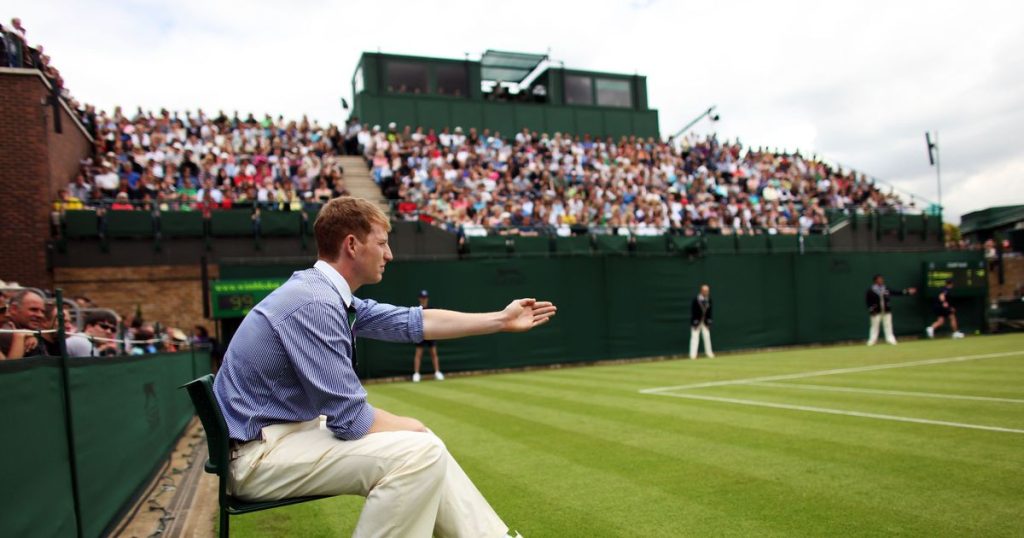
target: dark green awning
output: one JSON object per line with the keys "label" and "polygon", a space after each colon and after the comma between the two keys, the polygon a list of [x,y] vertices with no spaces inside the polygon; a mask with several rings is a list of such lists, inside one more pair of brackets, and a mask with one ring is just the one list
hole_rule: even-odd
{"label": "dark green awning", "polygon": [[1024,205],[1017,205],[1013,206],[1007,206],[995,207],[973,212],[963,215],[961,219],[960,230],[962,234],[968,234],[986,230],[1001,228],[1019,222],[1024,221]]}
{"label": "dark green awning", "polygon": [[540,63],[546,59],[547,55],[488,50],[481,57],[481,79],[488,81],[498,81],[518,83],[527,77]]}

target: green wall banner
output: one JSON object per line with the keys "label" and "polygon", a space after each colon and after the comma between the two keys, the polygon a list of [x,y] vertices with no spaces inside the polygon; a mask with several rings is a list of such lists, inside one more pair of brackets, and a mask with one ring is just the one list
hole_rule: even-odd
{"label": "green wall banner", "polygon": [[[182,352],[117,358],[72,358],[67,361],[67,386],[62,379],[61,358],[35,358],[0,362],[0,407],[6,410],[3,414],[4,439],[17,442],[0,443],[0,536],[76,536],[76,510],[82,526],[81,536],[92,537],[106,535],[166,456],[194,413],[187,394],[177,387],[209,371],[209,352]],[[76,508],[73,476],[77,477],[78,503]],[[65,412],[65,401],[70,402],[70,417]]]}
{"label": "green wall banner", "polygon": [[[703,282],[710,285],[715,306],[713,337],[716,351],[867,339],[868,321],[864,297],[874,274],[881,273],[893,288],[916,287],[922,292],[913,297],[896,297],[893,302],[896,334],[921,334],[932,318],[932,298],[925,292],[924,264],[977,267],[983,260],[978,252],[830,253],[805,249],[804,255],[779,242],[765,243],[761,254],[740,254],[734,249],[735,237],[708,237],[725,241],[715,245],[722,253],[700,257],[685,256],[687,249],[677,249],[673,255],[626,254],[614,245],[597,245],[607,255],[509,255],[499,251],[491,257],[477,257],[476,242],[469,260],[395,261],[388,265],[383,282],[359,289],[356,295],[398,305],[415,305],[419,290],[428,289],[433,307],[476,312],[499,310],[514,298],[535,297],[555,301],[560,311],[551,323],[523,335],[502,334],[439,342],[444,371],[477,370],[680,354],[688,349],[690,302]],[[359,349],[364,378],[410,374],[414,346],[359,339]],[[983,327],[984,300],[973,292],[952,294],[962,326],[971,331]],[[302,266],[221,266],[221,276],[234,279],[265,278],[270,274],[289,275]],[[504,241],[494,248],[505,249]]]}
{"label": "green wall banner", "polygon": [[0,443],[0,536],[10,537],[35,536],[74,536],[76,532],[75,514],[63,397],[63,386],[59,358],[46,357],[0,361],[0,402],[4,443]]}

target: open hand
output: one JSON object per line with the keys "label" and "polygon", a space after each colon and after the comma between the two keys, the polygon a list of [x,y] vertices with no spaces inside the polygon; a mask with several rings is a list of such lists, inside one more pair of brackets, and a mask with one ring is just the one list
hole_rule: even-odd
{"label": "open hand", "polygon": [[504,319],[502,330],[506,332],[523,332],[545,323],[556,313],[558,307],[547,301],[538,301],[533,298],[513,300],[503,311]]}

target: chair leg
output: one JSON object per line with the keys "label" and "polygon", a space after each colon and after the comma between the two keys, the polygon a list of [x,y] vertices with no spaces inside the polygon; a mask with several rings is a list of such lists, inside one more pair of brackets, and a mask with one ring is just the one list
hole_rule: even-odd
{"label": "chair leg", "polygon": [[226,509],[222,508],[220,510],[220,525],[219,534],[220,538],[229,538],[229,515]]}

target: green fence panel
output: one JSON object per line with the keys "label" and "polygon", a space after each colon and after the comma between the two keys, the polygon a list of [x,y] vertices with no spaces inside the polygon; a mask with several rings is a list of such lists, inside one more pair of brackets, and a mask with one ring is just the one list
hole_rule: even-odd
{"label": "green fence panel", "polygon": [[535,255],[546,255],[550,253],[551,249],[551,238],[547,236],[540,236],[536,237],[514,237],[514,250],[516,254]]}
{"label": "green fence panel", "polygon": [[667,236],[635,236],[636,247],[637,253],[654,254],[667,254],[669,251],[669,240]]}
{"label": "green fence panel", "polygon": [[830,237],[827,235],[808,235],[804,237],[804,253],[825,253],[829,251],[830,247]]}
{"label": "green fence panel", "polygon": [[3,410],[3,442],[0,446],[0,536],[12,537],[27,536],[74,536],[76,532],[70,461],[66,434],[61,371],[58,358],[32,358],[13,361],[0,361],[0,406]]}
{"label": "green fence panel", "polygon": [[640,357],[683,353],[688,344],[689,330],[690,301],[701,283],[705,282],[707,275],[704,261],[687,262],[677,257],[610,257],[605,260],[604,287],[607,301],[603,306],[607,329],[604,333],[591,333],[594,337],[607,339],[607,358]]}
{"label": "green fence panel", "polygon": [[926,228],[926,223],[927,217],[924,215],[904,215],[906,230],[909,233],[917,233],[919,234],[925,232]]}
{"label": "green fence panel", "polygon": [[477,257],[507,256],[511,248],[511,238],[507,236],[486,236],[482,237],[467,237],[466,243],[468,247],[470,256]]}
{"label": "green fence panel", "polygon": [[151,212],[140,210],[110,210],[104,215],[106,236],[113,238],[148,238],[153,236],[154,230],[154,220]]}
{"label": "green fence panel", "polygon": [[253,236],[253,227],[252,212],[248,210],[223,210],[211,212],[211,234],[218,237],[239,236]]}
{"label": "green fence panel", "polygon": [[314,225],[317,217],[319,213],[319,207],[315,208],[309,209],[304,210],[306,217],[306,224],[305,229],[307,235],[312,236],[314,235]]}
{"label": "green fence panel", "polygon": [[797,253],[800,251],[799,236],[795,235],[789,235],[778,234],[768,236],[768,242],[772,253]]}
{"label": "green fence panel", "polygon": [[704,238],[707,251],[708,254],[732,254],[736,252],[736,242],[734,236],[714,235],[708,235]]}
{"label": "green fence panel", "polygon": [[629,237],[621,235],[594,235],[595,250],[599,253],[618,254],[626,254],[628,251],[628,245]]}
{"label": "green fence panel", "polygon": [[204,226],[202,214],[196,211],[169,211],[160,213],[160,230],[162,235],[167,238],[188,237],[202,237],[204,234]]}
{"label": "green fence panel", "polygon": [[[687,353],[690,302],[701,284],[709,284],[715,304],[714,346],[724,350],[865,339],[868,321],[863,298],[874,274],[881,273],[892,287],[921,287],[925,261],[981,261],[979,252],[815,253],[820,236],[805,237],[805,253],[739,254],[712,256],[617,256],[497,257],[461,260],[391,262],[384,282],[359,291],[363,296],[392,304],[412,305],[419,289],[430,289],[432,306],[477,312],[499,310],[514,298],[527,296],[553,300],[559,307],[560,315],[537,331],[519,335],[495,335],[440,342],[440,355],[445,371],[498,369],[524,366]],[[413,346],[360,339],[360,362],[370,377],[410,375]],[[919,295],[893,298],[896,335],[920,334],[932,315],[930,298]],[[956,297],[952,299],[965,332],[983,327],[984,303],[979,297]],[[297,267],[280,267],[278,275],[286,277]],[[245,276],[255,278],[250,266]],[[221,275],[234,270],[223,266]]]}
{"label": "green fence panel", "polygon": [[[603,335],[607,331],[605,310],[593,306],[605,303],[605,290],[602,265],[599,260],[581,257],[543,258],[526,257],[452,261],[423,261],[412,263],[396,262],[389,265],[387,278],[380,284],[373,286],[369,296],[379,301],[402,305],[413,304],[419,289],[430,289],[431,306],[466,311],[495,311],[503,308],[513,299],[527,296],[554,301],[566,315],[560,315],[557,323],[548,323],[526,335],[502,334],[438,342],[442,368],[446,371],[497,369],[598,359],[608,356]],[[359,339],[360,364],[366,365],[368,377],[411,375],[414,347],[410,344],[399,344]]]}
{"label": "green fence panel", "polygon": [[99,536],[115,521],[131,497],[150,477],[156,466],[171,448],[194,413],[187,394],[177,388],[195,376],[193,354],[186,352],[121,358],[78,358],[70,361],[69,378],[74,433],[75,458],[79,476],[81,516],[85,536]]}
{"label": "green fence panel", "polygon": [[591,245],[591,237],[585,236],[556,237],[556,251],[561,254],[589,254],[592,252]]}
{"label": "green fence panel", "polygon": [[883,234],[888,232],[897,231],[901,228],[902,215],[891,213],[886,214],[882,214],[878,216],[878,222],[880,230]]}
{"label": "green fence panel", "polygon": [[66,236],[73,239],[92,238],[98,237],[98,226],[99,220],[96,211],[90,210],[70,210],[65,212],[64,217],[64,227]]}
{"label": "green fence panel", "polygon": [[301,232],[302,216],[301,212],[281,211],[262,211],[259,218],[261,235],[266,236],[299,236]]}
{"label": "green fence panel", "polygon": [[764,235],[737,235],[735,239],[738,252],[742,254],[763,254],[769,252],[768,236]]}
{"label": "green fence panel", "polygon": [[701,238],[698,236],[671,236],[672,250],[678,254],[698,254],[701,247]]}

